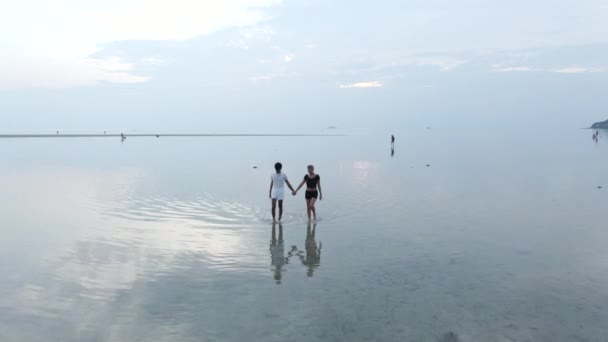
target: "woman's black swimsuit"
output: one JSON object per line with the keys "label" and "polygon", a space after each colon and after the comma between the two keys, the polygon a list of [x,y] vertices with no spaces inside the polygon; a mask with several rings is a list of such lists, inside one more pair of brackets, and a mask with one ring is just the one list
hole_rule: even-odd
{"label": "woman's black swimsuit", "polygon": [[[306,182],[307,188],[306,192],[305,193],[305,199],[318,198],[318,196],[317,185],[320,180],[320,176],[318,174],[314,176],[316,177],[310,178],[307,173],[304,177],[304,181]],[[314,190],[307,190],[309,189],[316,189]]]}

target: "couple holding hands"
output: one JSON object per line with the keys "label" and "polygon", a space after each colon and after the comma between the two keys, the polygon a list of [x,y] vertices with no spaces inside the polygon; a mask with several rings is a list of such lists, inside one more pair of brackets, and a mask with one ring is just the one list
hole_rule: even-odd
{"label": "couple holding hands", "polygon": [[275,173],[272,174],[269,195],[272,201],[272,213],[273,221],[276,221],[276,206],[278,201],[279,213],[279,221],[281,220],[283,211],[284,190],[284,186],[286,183],[294,196],[306,182],[306,187],[305,197],[307,205],[307,211],[308,219],[310,222],[312,214],[312,219],[316,220],[315,203],[317,199],[322,200],[322,194],[320,180],[320,176],[314,172],[314,165],[307,165],[308,172],[304,177],[302,181],[299,185],[296,190],[294,190],[287,177],[282,171],[282,164],[278,161],[275,165]]}

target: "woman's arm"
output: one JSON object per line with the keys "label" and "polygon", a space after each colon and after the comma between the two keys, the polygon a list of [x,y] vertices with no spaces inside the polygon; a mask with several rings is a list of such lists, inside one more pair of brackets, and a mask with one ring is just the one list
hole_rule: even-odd
{"label": "woman's arm", "polygon": [[295,191],[295,192],[299,191],[300,188],[304,185],[305,181],[306,180],[302,180],[302,181],[299,185]]}
{"label": "woman's arm", "polygon": [[319,192],[319,200],[322,200],[322,192],[320,179],[319,178],[317,185]]}

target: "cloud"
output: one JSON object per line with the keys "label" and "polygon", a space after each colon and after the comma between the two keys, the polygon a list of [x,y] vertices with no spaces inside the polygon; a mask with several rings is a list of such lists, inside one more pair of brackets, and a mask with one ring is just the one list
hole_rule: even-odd
{"label": "cloud", "polygon": [[495,64],[491,66],[493,70],[499,72],[526,72],[531,71],[548,72],[568,74],[585,73],[591,73],[604,72],[608,71],[608,68],[586,67],[578,66],[574,66],[562,68],[550,68],[546,67],[542,68],[541,67],[519,66],[504,66],[500,64]]}
{"label": "cloud", "polygon": [[140,62],[142,65],[153,66],[162,66],[168,64],[168,61],[158,57],[150,56],[151,57],[146,57],[141,59]]}
{"label": "cloud", "polygon": [[14,1],[3,7],[0,17],[4,29],[0,31],[0,76],[0,88],[27,87],[66,87],[93,84],[100,81],[115,82],[144,82],[146,77],[132,74],[133,65],[123,62],[116,62],[115,58],[97,59],[90,57],[100,51],[102,44],[116,41],[137,40],[185,40],[230,27],[247,27],[268,19],[264,9],[280,4],[282,0],[176,0],[172,1],[152,0],[99,0],[95,1],[65,0],[55,1],[37,0]]}
{"label": "cloud", "polygon": [[259,82],[266,82],[271,81],[277,79],[292,77],[296,75],[297,74],[285,72],[277,72],[279,73],[263,74],[251,77],[249,77],[249,81],[256,83]]}
{"label": "cloud", "polygon": [[249,79],[250,81],[255,82],[269,81],[277,77],[274,75],[259,75],[261,76],[257,76],[251,77]]}
{"label": "cloud", "polygon": [[416,58],[412,60],[412,63],[419,66],[431,66],[438,67],[442,71],[449,71],[456,68],[461,66],[466,63],[466,61],[460,60],[451,59],[442,57],[428,57],[424,58]]}
{"label": "cloud", "polygon": [[552,72],[570,74],[580,73],[601,72],[605,72],[607,68],[595,68],[576,66],[571,66],[573,67],[568,67],[564,68],[551,70]]}
{"label": "cloud", "polygon": [[521,72],[534,71],[539,70],[534,68],[526,66],[503,66],[497,64],[493,65],[492,66],[492,67],[494,71],[503,72]]}
{"label": "cloud", "polygon": [[289,63],[290,62],[294,59],[295,59],[296,55],[292,53],[287,53],[289,54],[284,55],[283,60],[285,63]]}
{"label": "cloud", "polygon": [[349,84],[345,84],[339,85],[339,88],[372,88],[383,87],[384,85],[379,81],[372,81],[368,82],[362,82]]}
{"label": "cloud", "polygon": [[132,74],[133,64],[125,62],[116,57],[104,59],[82,58],[75,57],[59,59],[47,59],[41,56],[23,57],[11,63],[10,58],[3,57],[4,62],[0,67],[1,76],[0,81],[0,88],[28,88],[32,87],[45,88],[64,88],[76,86],[91,85],[101,82],[124,83],[140,83],[148,81],[149,77]]}

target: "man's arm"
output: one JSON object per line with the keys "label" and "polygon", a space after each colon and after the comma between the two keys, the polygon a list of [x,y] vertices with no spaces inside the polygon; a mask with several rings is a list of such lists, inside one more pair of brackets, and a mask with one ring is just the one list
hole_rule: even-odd
{"label": "man's arm", "polygon": [[273,180],[271,178],[271,181],[269,191],[269,199],[271,196],[273,184]]}
{"label": "man's arm", "polygon": [[294,190],[292,186],[288,180],[286,179],[285,178],[285,182],[288,186],[291,191],[294,192]]}

